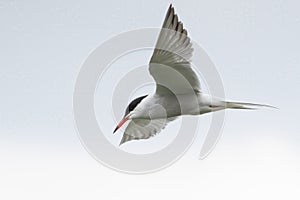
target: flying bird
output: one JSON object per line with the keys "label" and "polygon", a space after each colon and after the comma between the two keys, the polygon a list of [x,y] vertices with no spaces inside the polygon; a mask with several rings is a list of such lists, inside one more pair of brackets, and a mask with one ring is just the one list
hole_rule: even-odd
{"label": "flying bird", "polygon": [[130,102],[126,109],[124,117],[118,124],[113,133],[115,133],[126,121],[130,121],[125,130],[120,145],[131,140],[147,139],[157,134],[170,122],[174,120],[179,116],[184,115],[200,115],[206,113],[222,110],[227,108],[234,109],[255,109],[259,107],[273,107],[268,105],[226,101],[203,93],[201,90],[199,79],[191,66],[191,61],[193,50],[191,41],[181,21],[179,21],[171,3],[168,10],[152,56],[149,65],[149,71],[156,83],[156,89],[153,94],[145,95],[137,98]]}

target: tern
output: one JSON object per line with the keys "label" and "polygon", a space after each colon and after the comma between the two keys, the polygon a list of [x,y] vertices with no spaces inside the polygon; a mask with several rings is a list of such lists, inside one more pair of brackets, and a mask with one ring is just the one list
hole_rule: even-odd
{"label": "tern", "polygon": [[130,121],[126,128],[120,143],[120,145],[131,140],[147,139],[157,134],[170,122],[174,120],[179,116],[184,115],[199,115],[226,109],[255,109],[259,107],[274,107],[268,105],[226,101],[201,92],[200,86],[200,82],[195,72],[191,66],[191,61],[193,50],[191,41],[181,21],[178,20],[177,14],[175,14],[174,7],[170,4],[152,56],[149,65],[149,71],[156,83],[156,88],[154,94],[145,95],[137,98],[130,102],[126,109],[124,116],[112,133],[115,133],[126,121]]}

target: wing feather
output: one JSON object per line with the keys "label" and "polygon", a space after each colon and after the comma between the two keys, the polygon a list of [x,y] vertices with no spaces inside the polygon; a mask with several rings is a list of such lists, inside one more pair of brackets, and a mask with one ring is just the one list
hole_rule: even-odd
{"label": "wing feather", "polygon": [[177,118],[175,117],[171,117],[173,118],[159,119],[135,119],[130,122],[126,128],[121,141],[120,145],[124,143],[132,140],[147,139],[157,134],[163,129],[164,129],[167,124],[171,121],[175,120]]}
{"label": "wing feather", "polygon": [[[188,36],[186,29],[185,30],[181,21],[179,21],[178,17],[175,13],[174,8],[170,5],[163,23],[162,29],[160,33],[152,56],[150,61],[149,68],[150,73],[153,77],[157,84],[156,93],[161,94],[167,93],[168,88],[172,93],[179,94],[183,94],[191,92],[200,92],[200,83],[196,74],[191,67],[190,63],[193,51],[191,40]],[[163,85],[165,87],[160,87],[159,85]]]}

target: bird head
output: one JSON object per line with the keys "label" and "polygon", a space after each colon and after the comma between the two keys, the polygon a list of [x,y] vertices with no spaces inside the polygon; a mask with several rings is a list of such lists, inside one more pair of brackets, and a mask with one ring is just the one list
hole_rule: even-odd
{"label": "bird head", "polygon": [[125,111],[125,114],[123,118],[118,124],[114,130],[113,133],[114,133],[127,121],[131,119],[135,118],[135,114],[134,110],[139,103],[146,97],[149,95],[145,95],[140,97],[139,97],[130,102],[130,103],[127,107]]}

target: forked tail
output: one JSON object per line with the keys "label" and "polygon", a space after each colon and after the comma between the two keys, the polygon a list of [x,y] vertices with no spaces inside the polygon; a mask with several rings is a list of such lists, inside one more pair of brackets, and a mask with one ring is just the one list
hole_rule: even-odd
{"label": "forked tail", "polygon": [[226,108],[237,109],[257,109],[265,107],[268,108],[279,109],[273,106],[262,104],[247,103],[239,102],[225,102],[225,104]]}

